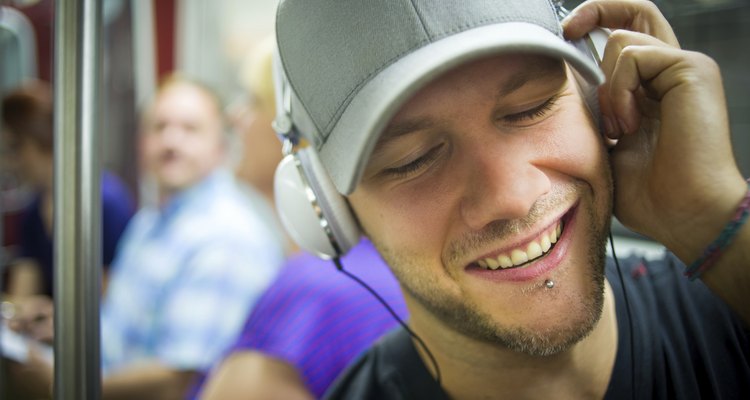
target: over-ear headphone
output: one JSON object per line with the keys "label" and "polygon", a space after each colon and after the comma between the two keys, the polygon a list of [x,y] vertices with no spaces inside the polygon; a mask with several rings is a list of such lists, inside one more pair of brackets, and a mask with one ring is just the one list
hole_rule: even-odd
{"label": "over-ear headphone", "polygon": [[358,225],[345,199],[336,190],[318,157],[317,152],[300,134],[291,119],[291,98],[293,94],[280,62],[278,51],[274,56],[274,82],[276,90],[276,118],[273,123],[275,129],[284,142],[284,157],[275,171],[274,194],[277,211],[286,230],[300,247],[323,258],[337,258],[348,252],[359,240],[361,233]]}
{"label": "over-ear headphone", "polygon": [[[346,200],[335,188],[325,168],[320,161],[314,146],[308,144],[292,121],[292,98],[294,94],[285,73],[277,50],[274,55],[274,66],[273,71],[276,94],[276,118],[273,123],[274,128],[284,142],[284,157],[278,166],[275,174],[274,193],[277,209],[283,224],[287,231],[300,247],[323,258],[337,258],[346,253],[359,241],[361,230]],[[573,45],[599,63],[606,43],[607,33],[602,30],[595,35],[588,36]],[[599,109],[596,88],[584,83],[586,81],[574,71],[579,86],[592,115],[598,120]],[[565,14],[565,10],[558,6],[558,15],[561,19]]]}
{"label": "over-ear headphone", "polygon": [[[596,28],[585,35],[581,39],[569,42],[585,56],[589,58],[597,64],[595,65],[601,65],[607,40],[611,32],[604,28]],[[600,110],[598,98],[597,87],[588,83],[575,69],[571,69],[576,79],[576,82],[587,107],[597,126],[599,126],[600,120]],[[563,1],[557,1],[555,4],[556,13],[559,21],[562,21],[570,12],[562,6]]]}

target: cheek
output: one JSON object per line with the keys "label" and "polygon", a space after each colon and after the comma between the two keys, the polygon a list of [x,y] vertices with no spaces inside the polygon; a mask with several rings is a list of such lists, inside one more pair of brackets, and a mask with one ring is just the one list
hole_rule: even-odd
{"label": "cheek", "polygon": [[223,147],[224,149],[223,137],[214,135],[204,134],[193,134],[181,149],[182,154],[189,155],[189,157],[192,161],[202,164],[209,164],[214,162],[222,153]]}
{"label": "cheek", "polygon": [[605,161],[605,152],[600,140],[595,136],[596,134],[583,131],[578,131],[551,141],[549,147],[554,149],[551,158],[559,164],[559,168],[570,175],[582,178],[590,177],[601,172]]}
{"label": "cheek", "polygon": [[449,202],[444,198],[439,196],[445,191],[431,190],[420,190],[415,188],[410,190],[391,190],[386,194],[382,191],[374,191],[370,194],[361,196],[365,201],[354,207],[365,232],[378,242],[400,252],[407,252],[412,255],[423,254],[441,254],[441,246],[445,241],[447,221],[444,217],[450,214],[447,209]]}
{"label": "cheek", "polygon": [[154,158],[159,154],[161,145],[158,139],[150,136],[142,137],[139,143],[139,151],[142,156],[143,162],[147,164],[152,163]]}
{"label": "cheek", "polygon": [[611,210],[612,190],[611,171],[606,147],[603,138],[586,113],[582,113],[563,122],[563,128],[559,129],[557,134],[551,136],[544,146],[546,155],[547,169],[576,180],[587,186],[591,194],[596,218],[603,217]]}
{"label": "cheek", "polygon": [[609,167],[605,145],[602,137],[588,113],[580,104],[575,112],[568,113],[557,120],[552,131],[546,134],[541,148],[548,167],[554,170],[575,178],[581,179],[594,185],[598,185],[607,180],[609,175]]}

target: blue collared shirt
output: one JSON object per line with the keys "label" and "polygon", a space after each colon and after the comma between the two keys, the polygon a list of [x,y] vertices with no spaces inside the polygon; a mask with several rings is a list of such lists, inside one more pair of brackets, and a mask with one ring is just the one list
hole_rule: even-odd
{"label": "blue collared shirt", "polygon": [[140,361],[155,360],[172,368],[184,370],[207,371],[237,337],[252,306],[274,277],[283,261],[283,247],[260,216],[256,214],[228,171],[218,171],[193,187],[177,195],[160,208],[148,207],[141,209],[128,227],[112,267],[112,275],[102,307],[102,366],[105,374]]}

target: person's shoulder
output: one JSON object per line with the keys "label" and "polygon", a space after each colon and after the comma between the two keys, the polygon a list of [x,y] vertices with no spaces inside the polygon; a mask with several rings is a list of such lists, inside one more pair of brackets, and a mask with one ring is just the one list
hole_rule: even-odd
{"label": "person's shoulder", "polygon": [[[651,292],[654,296],[659,297],[681,294],[680,290],[704,292],[708,290],[701,281],[691,281],[684,276],[685,264],[671,252],[665,250],[659,255],[648,255],[637,253],[630,254],[625,257],[616,259],[610,258],[607,263],[607,273],[610,281],[615,280],[621,285],[624,278],[626,284],[626,288],[644,292]],[[623,276],[621,280],[619,274]]]}
{"label": "person's shoulder", "polygon": [[[618,368],[637,371],[643,392],[656,393],[668,387],[678,387],[686,393],[711,393],[710,398],[722,398],[728,393],[741,393],[746,392],[749,373],[747,361],[750,354],[750,330],[722,299],[712,291],[700,280],[691,281],[684,275],[685,265],[672,253],[666,252],[660,257],[648,257],[636,255],[620,258],[617,264],[610,258],[607,269],[607,276],[613,290],[621,339],[620,350],[632,348],[631,359],[625,357],[620,361],[620,354],[629,354],[618,350]],[[696,368],[701,370],[701,374],[694,375]]]}
{"label": "person's shoulder", "polygon": [[[273,286],[279,292],[278,296],[285,296],[290,292],[298,292],[300,297],[305,297],[304,302],[311,302],[315,304],[337,304],[342,307],[363,307],[367,304],[373,303],[380,307],[376,300],[368,295],[359,283],[337,269],[333,261],[320,258],[306,251],[301,251],[289,257]],[[401,303],[401,294],[397,281],[371,244],[367,240],[363,239],[342,258],[341,262],[345,270],[354,274],[391,303]],[[354,304],[351,299],[358,299]]]}
{"label": "person's shoulder", "polygon": [[133,195],[128,187],[118,176],[111,172],[103,170],[101,178],[101,186],[102,200],[104,204],[111,203],[127,204],[131,209],[135,209],[135,203]]}
{"label": "person's shoulder", "polygon": [[324,394],[323,399],[395,399],[404,398],[404,393],[400,393],[397,388],[392,385],[385,385],[384,382],[393,381],[393,376],[398,374],[398,368],[394,365],[389,365],[389,359],[383,355],[388,353],[388,348],[393,346],[395,341],[399,339],[398,330],[394,330],[379,341],[371,348],[360,356],[356,361],[348,366],[338,377]]}
{"label": "person's shoulder", "polygon": [[680,336],[696,331],[697,327],[701,327],[700,331],[708,330],[717,335],[744,336],[746,330],[738,317],[722,299],[712,291],[700,280],[691,281],[684,274],[685,264],[671,252],[665,252],[662,257],[646,257],[635,255],[619,260],[620,271],[617,271],[617,265],[610,266],[608,277],[616,297],[624,301],[626,295],[630,310],[635,320],[640,321],[653,328],[658,327],[663,335],[676,335]]}
{"label": "person's shoulder", "polygon": [[218,171],[184,194],[176,216],[170,226],[170,233],[185,243],[189,243],[193,246],[204,245],[236,248],[237,257],[261,251],[266,254],[273,253],[283,257],[284,251],[282,242],[258,213],[251,208],[239,189],[233,177],[224,171]]}
{"label": "person's shoulder", "polygon": [[321,317],[335,309],[336,313],[348,310],[353,311],[352,299],[360,295],[358,284],[339,272],[332,261],[322,259],[303,250],[289,257],[257,306],[258,310],[269,308],[278,320],[280,313],[297,315],[299,310],[304,310],[308,313],[322,313]]}
{"label": "person's shoulder", "polygon": [[615,295],[621,296],[623,284],[626,292],[632,292],[635,302],[650,307],[658,304],[661,299],[671,297],[680,292],[676,289],[685,288],[692,290],[701,289],[696,287],[691,288],[688,286],[695,286],[680,273],[684,268],[683,264],[673,255],[666,251],[658,256],[633,253],[624,257],[612,258],[607,259],[607,276],[611,284],[616,288]]}
{"label": "person's shoulder", "polygon": [[251,200],[238,181],[226,171],[218,171],[211,177],[212,185],[206,185],[206,190],[190,210],[200,209],[200,213],[193,213],[189,216],[193,222],[201,224],[208,220],[221,222],[219,224],[213,223],[214,227],[227,231],[234,231],[233,235],[244,240],[249,236],[255,237],[256,242],[262,238],[279,241],[273,233],[273,227],[266,221],[274,211],[270,206],[264,207],[258,207],[258,202]]}
{"label": "person's shoulder", "polygon": [[405,329],[398,327],[384,336],[339,375],[323,397],[327,399],[403,399],[426,398],[439,400],[448,398],[445,393],[427,370],[417,352],[410,337]]}
{"label": "person's shoulder", "polygon": [[323,398],[332,400],[339,399],[370,399],[393,398],[382,393],[382,388],[378,383],[377,365],[375,361],[376,353],[373,348],[358,358],[356,362],[350,365],[334,382],[324,395]]}

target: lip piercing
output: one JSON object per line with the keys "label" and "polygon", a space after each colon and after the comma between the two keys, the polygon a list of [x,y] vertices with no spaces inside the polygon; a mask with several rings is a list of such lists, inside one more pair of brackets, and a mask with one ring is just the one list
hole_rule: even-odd
{"label": "lip piercing", "polygon": [[545,286],[547,289],[551,289],[553,288],[555,284],[553,280],[548,279],[546,280],[545,281]]}

